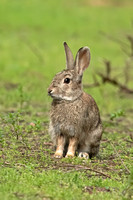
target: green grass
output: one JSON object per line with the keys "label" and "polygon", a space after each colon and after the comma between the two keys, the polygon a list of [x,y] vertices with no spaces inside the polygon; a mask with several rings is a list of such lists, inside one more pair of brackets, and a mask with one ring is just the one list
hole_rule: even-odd
{"label": "green grass", "polygon": [[[77,199],[132,199],[132,181],[133,173],[132,168],[133,164],[132,133],[133,129],[132,124],[132,111],[133,107],[132,100],[132,96],[122,93],[115,87],[108,84],[97,87],[84,90],[94,97],[100,109],[104,127],[104,132],[101,144],[100,154],[100,158],[95,158],[91,160],[84,160],[77,158],[72,159],[66,158],[59,160],[53,158],[54,150],[48,132],[49,111],[51,100],[47,95],[47,89],[54,75],[61,70],[65,68],[65,56],[63,46],[63,41],[67,41],[75,55],[79,47],[88,45],[91,50],[91,64],[89,68],[85,73],[83,83],[88,84],[93,83],[93,74],[104,71],[103,59],[109,59],[112,64],[112,76],[122,73],[126,62],[128,58],[121,50],[119,45],[101,34],[100,32],[104,32],[108,35],[126,42],[125,35],[132,33],[132,27],[131,23],[133,10],[133,6],[120,7],[108,6],[102,7],[90,6],[87,1],[63,1],[59,0],[53,1],[33,0],[29,1],[7,0],[0,0],[0,91],[0,192],[0,199],[4,200],[25,199],[25,200],[32,199],[64,199],[68,200]],[[133,82],[131,78],[129,86],[132,87]],[[124,82],[123,77],[120,77],[121,82]]]}
{"label": "green grass", "polygon": [[[126,57],[120,49],[119,45],[109,40],[99,32],[102,31],[117,38],[124,40],[125,34],[125,30],[128,34],[132,30],[131,26],[132,14],[132,7],[91,7],[77,4],[63,1],[54,1],[45,2],[41,0],[39,1],[31,1],[31,4],[26,1],[14,1],[0,1],[0,25],[1,29],[0,34],[1,39],[0,44],[0,52],[1,56],[0,63],[1,71],[0,75],[1,83],[1,109],[16,107],[16,101],[19,97],[17,92],[19,84],[23,86],[30,105],[35,104],[38,109],[45,106],[46,110],[48,110],[48,99],[46,90],[53,76],[59,71],[65,68],[65,58],[63,46],[63,41],[67,41],[75,55],[80,46],[88,45],[91,49],[91,54],[92,56],[90,68],[84,73],[84,83],[93,83],[92,74],[104,69],[102,61],[105,58],[111,60],[115,74],[119,72],[124,65],[124,61]],[[115,96],[114,88],[110,87],[113,94],[108,93],[107,88],[105,87],[100,90],[86,90],[93,95],[98,103],[101,110],[105,113],[109,111],[116,110],[119,105],[119,97],[116,96],[116,102],[111,105],[112,100],[111,96]],[[121,105],[125,108],[125,98]],[[126,100],[127,104],[129,104],[129,99]],[[105,97],[105,101],[103,99],[103,94]],[[116,69],[115,66],[119,66]],[[109,104],[105,102],[110,102]]]}
{"label": "green grass", "polygon": [[[49,172],[44,171],[41,173],[34,172],[28,169],[24,170],[20,170],[12,169],[8,168],[10,169],[2,169],[1,174],[6,178],[3,180],[7,181],[7,185],[6,183],[4,187],[1,187],[1,191],[2,189],[5,191],[7,199],[46,199],[51,199],[51,197],[54,197],[54,199],[78,199],[76,200],[85,199],[98,199],[103,197],[103,192],[95,194],[90,195],[89,192],[82,191],[88,188],[85,186],[92,186],[104,188],[108,191],[109,191],[111,185],[116,188],[112,188],[112,191],[114,190],[114,194],[115,194],[114,198],[112,198],[112,192],[106,192],[105,193],[104,195],[105,199],[113,199],[117,199],[120,197],[117,190],[117,184],[112,180],[106,180],[98,179],[95,177],[89,179],[89,182],[86,174],[79,172],[67,173],[63,173],[59,171],[47,171]],[[122,190],[124,189],[123,184],[121,184],[120,189]],[[11,194],[12,190],[13,188],[13,194],[12,192]]]}
{"label": "green grass", "polygon": [[127,120],[124,116],[120,116],[111,120],[107,116],[103,123],[104,127],[104,132],[101,144],[100,157],[90,160],[86,160],[76,157],[72,159],[68,158],[58,159],[53,158],[54,150],[48,134],[48,125],[45,121],[40,119],[37,115],[33,117],[34,119],[31,125],[31,117],[29,113],[27,115],[24,110],[6,114],[1,114],[1,118],[0,143],[1,147],[0,160],[1,165],[0,176],[0,196],[2,200],[15,199],[71,199],[119,199],[131,199],[133,190],[132,177],[133,164],[132,159],[133,150],[132,145],[132,138],[130,134],[132,134],[132,130],[130,130],[131,124],[132,113],[127,113],[128,115]]}

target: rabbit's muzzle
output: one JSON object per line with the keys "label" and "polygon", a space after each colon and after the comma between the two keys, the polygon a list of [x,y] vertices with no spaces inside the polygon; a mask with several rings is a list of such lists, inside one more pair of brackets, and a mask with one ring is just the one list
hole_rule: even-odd
{"label": "rabbit's muzzle", "polygon": [[54,84],[51,84],[48,89],[47,92],[48,90],[48,95],[52,97],[53,97],[53,96],[55,92],[55,88],[57,88],[52,85]]}
{"label": "rabbit's muzzle", "polygon": [[48,89],[48,95],[51,96],[53,92],[53,90],[49,88]]}
{"label": "rabbit's muzzle", "polygon": [[56,87],[50,86],[48,89],[48,95],[53,98],[56,99],[57,99],[59,98],[58,91],[59,93],[58,89],[59,91],[58,87]]}

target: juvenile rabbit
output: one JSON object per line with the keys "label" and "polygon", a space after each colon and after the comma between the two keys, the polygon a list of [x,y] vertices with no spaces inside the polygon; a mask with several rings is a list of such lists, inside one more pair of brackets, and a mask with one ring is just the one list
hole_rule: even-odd
{"label": "juvenile rabbit", "polygon": [[90,158],[98,154],[100,145],[100,141],[102,136],[102,126],[99,111],[97,106],[93,98],[82,90],[82,80],[83,72],[88,66],[90,62],[90,51],[88,47],[83,47],[79,49],[76,56],[75,61],[74,60],[72,53],[66,42],[64,42],[64,46],[66,57],[66,65],[67,69],[61,72],[56,74],[51,84],[48,89],[48,94],[54,99],[51,106],[50,117],[49,132],[56,148],[56,153],[55,151],[54,157],[59,158],[63,157],[64,153],[67,157],[71,157],[75,156],[75,152],[77,151],[79,157]]}

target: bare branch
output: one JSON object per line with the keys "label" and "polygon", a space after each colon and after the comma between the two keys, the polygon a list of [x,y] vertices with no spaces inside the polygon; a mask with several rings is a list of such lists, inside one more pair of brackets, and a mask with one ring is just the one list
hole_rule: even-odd
{"label": "bare branch", "polygon": [[94,82],[91,84],[85,84],[83,85],[85,89],[86,88],[91,88],[100,86],[100,84],[95,75],[96,74],[93,74],[93,78]]}
{"label": "bare branch", "polygon": [[129,60],[127,60],[124,70],[125,80],[125,84],[128,84],[129,80],[129,73],[130,63],[127,61]]}
{"label": "bare branch", "polygon": [[86,88],[91,88],[100,86],[100,83],[99,82],[95,82],[91,84],[84,84],[83,87]]}
{"label": "bare branch", "polygon": [[133,36],[132,35],[128,35],[127,38],[129,40],[131,49],[131,58],[133,55]]}
{"label": "bare branch", "polygon": [[106,60],[104,60],[104,61],[106,68],[106,76],[109,77],[111,73],[111,65],[110,61]]}
{"label": "bare branch", "polygon": [[105,83],[107,82],[112,84],[116,86],[126,93],[133,94],[133,90],[128,88],[127,86],[123,85],[116,80],[112,78],[108,77],[105,75],[101,73],[98,73],[98,75],[102,78],[102,82]]}

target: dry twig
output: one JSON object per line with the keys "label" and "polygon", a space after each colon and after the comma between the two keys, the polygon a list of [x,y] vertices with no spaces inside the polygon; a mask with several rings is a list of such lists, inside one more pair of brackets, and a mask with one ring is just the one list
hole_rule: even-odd
{"label": "dry twig", "polygon": [[[117,80],[116,79],[111,77],[111,62],[107,60],[104,60],[105,68],[106,72],[105,74],[98,72],[100,73],[97,73],[100,77],[102,79],[102,83],[104,84],[108,82],[109,83],[115,86],[116,86],[122,91],[129,94],[133,94],[133,89],[128,88],[127,86],[122,84]],[[94,78],[94,83],[90,85],[85,84],[84,87],[87,88],[95,87],[100,86],[100,82],[99,82],[95,79]],[[125,77],[126,83],[128,82],[129,78],[129,74],[127,70],[126,69]]]}
{"label": "dry twig", "polygon": [[116,86],[126,93],[133,94],[133,90],[124,85],[123,85],[116,80],[110,77],[108,77],[105,75],[101,73],[98,73],[98,75],[102,78],[102,82],[105,83],[107,82],[112,84]]}
{"label": "dry twig", "polygon": [[[76,170],[88,170],[99,174],[106,177],[111,179],[111,176],[108,175],[102,172],[88,167],[79,165],[67,164],[66,163],[61,166],[57,166],[59,167],[61,167],[74,168]],[[54,170],[56,167],[55,165]]]}

